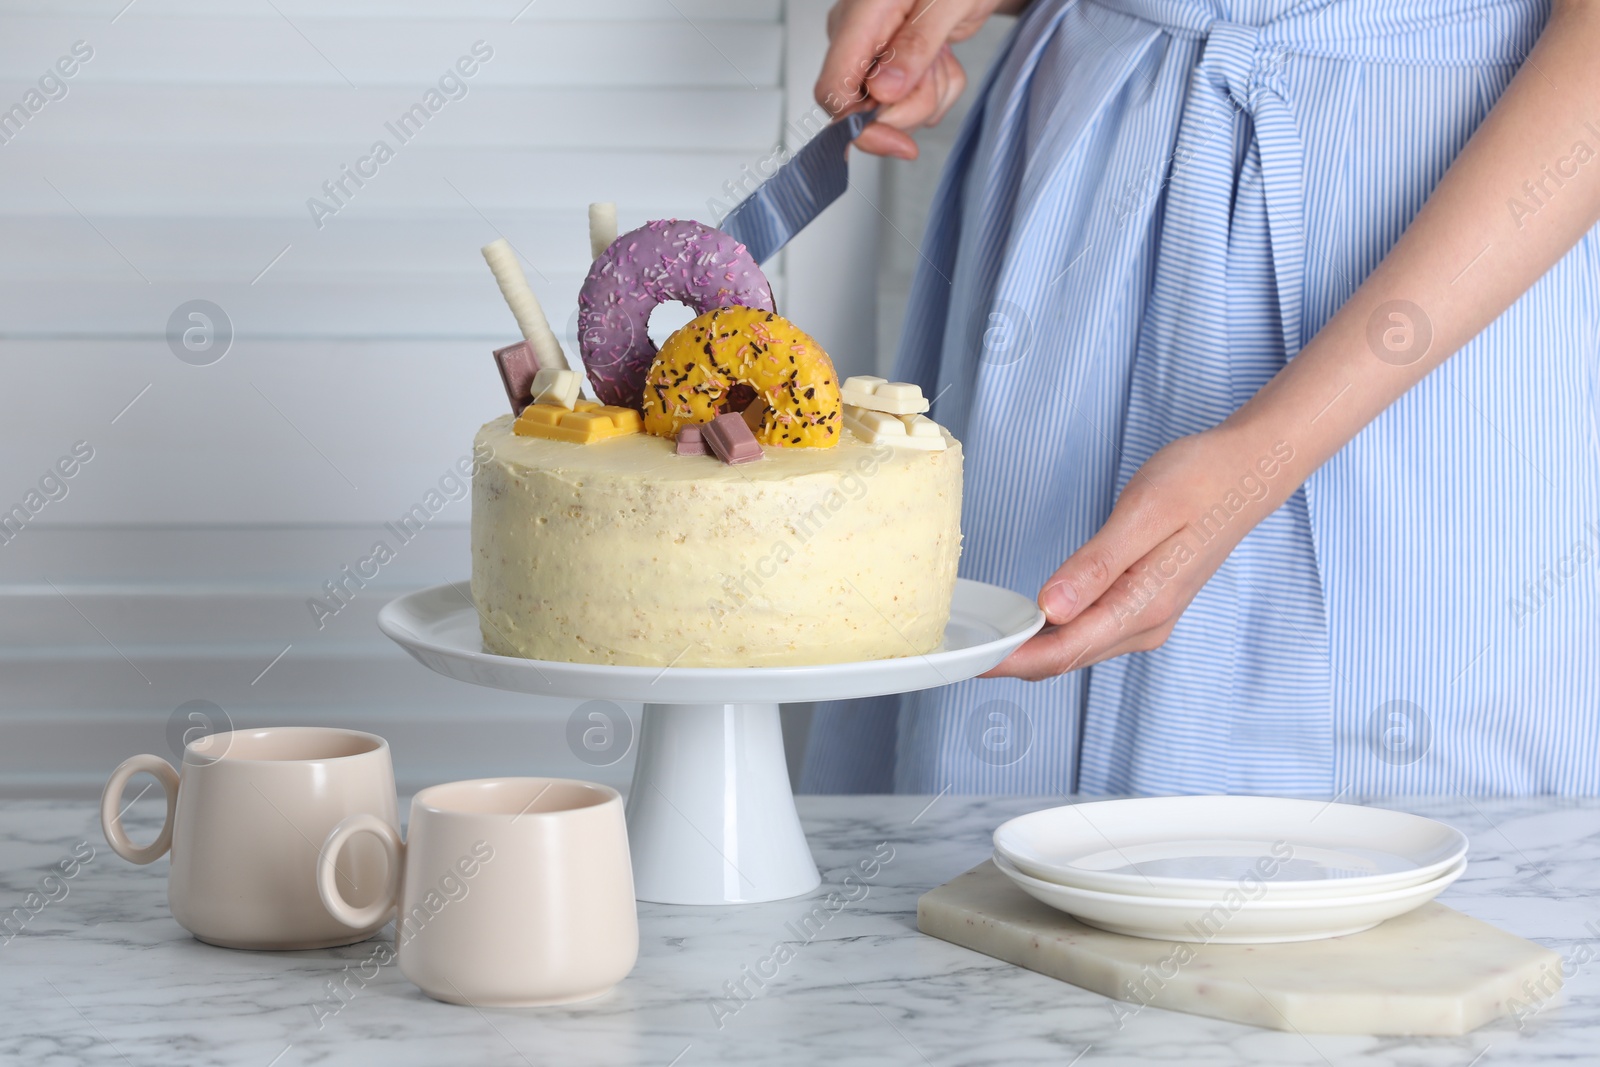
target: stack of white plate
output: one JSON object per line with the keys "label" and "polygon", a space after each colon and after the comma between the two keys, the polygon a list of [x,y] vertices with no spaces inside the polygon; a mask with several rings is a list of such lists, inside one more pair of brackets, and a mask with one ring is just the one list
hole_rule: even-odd
{"label": "stack of white plate", "polygon": [[1005,823],[994,833],[995,865],[1029,895],[1090,925],[1115,933],[1169,941],[1241,944],[1314,940],[1359,932],[1427,903],[1465,871],[1468,841],[1460,831],[1430,819],[1396,811],[1314,801],[1234,796],[1200,796],[1122,800],[1070,805],[1031,813]]}

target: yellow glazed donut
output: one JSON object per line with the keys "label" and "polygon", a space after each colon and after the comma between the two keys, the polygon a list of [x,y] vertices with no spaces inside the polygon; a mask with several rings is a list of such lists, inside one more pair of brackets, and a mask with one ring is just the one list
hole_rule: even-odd
{"label": "yellow glazed donut", "polygon": [[745,409],[747,402],[766,405],[754,436],[764,445],[783,447],[832,447],[842,432],[842,406],[839,383],[830,358],[815,341],[784,318],[756,308],[733,306],[707,311],[677,331],[663,344],[646,378],[643,399],[644,430],[671,439],[687,423],[705,423],[728,411]]}

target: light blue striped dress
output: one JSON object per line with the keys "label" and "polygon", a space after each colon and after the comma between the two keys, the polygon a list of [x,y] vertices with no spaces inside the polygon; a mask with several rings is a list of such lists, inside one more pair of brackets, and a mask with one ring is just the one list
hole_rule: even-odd
{"label": "light blue striped dress", "polygon": [[[966,443],[963,575],[1034,595],[1059,564],[1100,527],[1130,474],[1165,442],[1219,423],[1285,364],[1381,260],[1509,81],[1544,24],[1548,5],[1527,0],[1299,0],[1036,0],[987,80],[936,196],[896,374],[942,396],[933,414]],[[1177,793],[1596,793],[1600,787],[1600,446],[1596,444],[1600,278],[1593,232],[1488,330],[1375,421],[1242,543],[1197,597],[1165,645],[1040,684],[983,679],[913,695],[818,707],[801,788],[811,791]]]}

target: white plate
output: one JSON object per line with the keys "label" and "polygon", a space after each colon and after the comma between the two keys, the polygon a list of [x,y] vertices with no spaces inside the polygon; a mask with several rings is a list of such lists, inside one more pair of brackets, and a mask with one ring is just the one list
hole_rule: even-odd
{"label": "white plate", "polygon": [[379,628],[427,667],[452,678],[506,690],[552,696],[592,697],[660,703],[820,701],[914,691],[965,680],[993,667],[1044,625],[1044,616],[1033,601],[1007,589],[958,578],[944,640],[940,650],[921,656],[810,666],[750,668],[663,668],[542,661],[484,653],[478,621],[468,582],[448,583],[399,597],[379,610]]}
{"label": "white plate", "polygon": [[1068,914],[1086,924],[1114,933],[1155,940],[1223,944],[1256,944],[1315,940],[1357,933],[1412,910],[1435,897],[1465,871],[1465,860],[1430,882],[1386,892],[1345,897],[1289,901],[1246,898],[1244,892],[1226,902],[1099,893],[1030,878],[997,853],[992,858],[997,867],[1034,899]]}
{"label": "white plate", "polygon": [[1468,851],[1467,837],[1448,825],[1409,813],[1319,801],[1240,796],[1150,797],[1069,805],[1030,813],[1003,824],[994,834],[995,850],[1026,875],[1052,883],[1105,893],[1212,900],[1239,883],[1263,882],[1267,899],[1306,899],[1380,892],[1428,883],[1459,863]]}

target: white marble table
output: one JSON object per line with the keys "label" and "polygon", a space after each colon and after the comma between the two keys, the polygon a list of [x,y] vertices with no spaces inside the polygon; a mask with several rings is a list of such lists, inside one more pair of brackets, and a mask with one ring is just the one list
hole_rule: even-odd
{"label": "white marble table", "polygon": [[[1385,802],[1452,822],[1472,836],[1472,869],[1442,897],[1446,904],[1557,949],[1570,964],[1566,993],[1521,1024],[1505,1019],[1462,1038],[1418,1040],[1299,1036],[1147,1008],[1122,1024],[1106,999],[917,933],[915,898],[986,857],[991,828],[1013,815],[1059,800],[945,797],[800,798],[800,812],[824,873],[824,886],[810,898],[739,908],[698,909],[643,904],[641,957],[631,977],[603,1000],[572,1008],[480,1011],[428,1001],[393,968],[370,964],[377,941],[334,950],[277,954],[227,951],[193,941],[171,920],[165,901],[166,860],[138,869],[109,853],[89,803],[25,802],[0,805],[0,920],[20,906],[58,861],[95,850],[73,879],[45,886],[53,898],[0,948],[0,1065],[90,1064],[291,1067],[314,1064],[624,1065],[776,1064],[1053,1065],[1241,1064],[1493,1067],[1513,1063],[1595,1062],[1600,1053],[1600,802],[1550,799],[1494,801],[1445,798]],[[854,868],[850,901],[830,915],[824,902]],[[154,826],[153,796],[129,813],[134,825]],[[856,867],[876,855],[891,857],[869,880]],[[346,1001],[330,999],[330,983],[344,980]]]}

